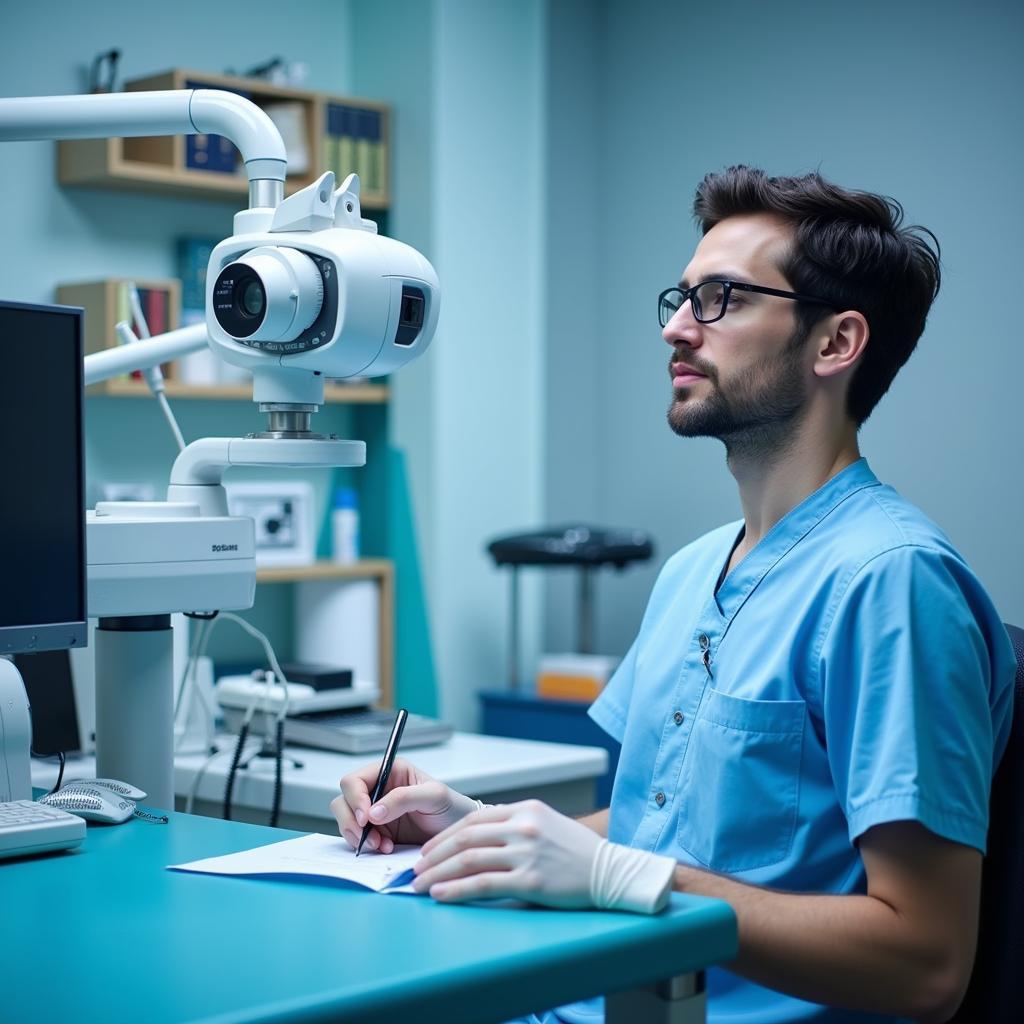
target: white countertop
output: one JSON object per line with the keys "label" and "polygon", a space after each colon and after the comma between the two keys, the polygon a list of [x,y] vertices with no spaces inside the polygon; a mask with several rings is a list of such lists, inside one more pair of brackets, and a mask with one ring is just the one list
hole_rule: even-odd
{"label": "white countertop", "polygon": [[[486,799],[489,794],[600,777],[607,771],[607,752],[600,748],[456,732],[445,744],[410,749],[402,754],[432,776],[464,794]],[[330,800],[339,793],[339,778],[366,763],[379,764],[379,755],[350,755],[300,747],[286,747],[286,756],[302,763],[299,769],[286,762],[283,772],[282,812],[328,818]],[[237,773],[232,803],[256,807],[269,807],[273,796],[274,766],[272,759],[254,759],[247,770]],[[220,737],[221,752],[202,775],[196,795],[198,800],[221,801],[234,748],[234,737]],[[189,793],[206,758],[202,755],[176,756],[174,788],[179,797]],[[52,786],[56,779],[56,761],[33,761],[32,780],[34,786]],[[95,773],[94,758],[70,758],[64,778],[85,778]],[[247,749],[258,749],[258,740],[250,740]]]}

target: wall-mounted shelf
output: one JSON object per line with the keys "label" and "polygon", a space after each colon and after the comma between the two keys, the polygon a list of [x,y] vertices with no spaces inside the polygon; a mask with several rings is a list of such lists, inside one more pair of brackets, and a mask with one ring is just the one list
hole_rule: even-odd
{"label": "wall-mounted shelf", "polygon": [[[263,81],[178,69],[126,83],[126,91],[173,90],[192,88],[224,89],[239,93],[270,112],[277,105],[277,117],[284,111],[296,135],[290,142],[288,130],[281,130],[291,155],[306,154],[305,166],[287,176],[285,191],[287,195],[310,184],[325,170],[332,169],[340,178],[352,171],[360,173],[363,210],[384,210],[389,204],[389,107],[379,103],[269,84]],[[216,136],[171,136],[155,137],[65,140],[58,143],[58,179],[61,185],[100,187],[194,198],[237,199],[243,204],[249,192],[246,176],[234,168],[235,150],[229,144],[225,169],[217,170],[222,156]],[[197,140],[214,140],[208,153],[199,154],[209,161],[209,169],[195,166]]]}
{"label": "wall-mounted shelf", "polygon": [[[120,346],[114,325],[119,321],[133,321],[129,302],[129,284],[135,284],[138,290],[141,309],[154,335],[178,328],[180,319],[181,282],[172,278],[158,280],[110,278],[98,281],[59,285],[56,291],[57,302],[64,305],[81,306],[85,311],[85,353],[90,354]],[[108,382],[108,386],[146,390],[145,382],[139,378],[126,375]],[[172,362],[163,365],[164,374],[171,380],[176,374],[176,364]],[[91,385],[87,390],[88,395],[96,393],[96,389]]]}
{"label": "wall-mounted shelf", "polygon": [[378,597],[380,696],[378,706],[388,708],[394,707],[394,564],[388,559],[363,559],[354,563],[346,564],[322,561],[311,565],[263,567],[257,570],[257,584],[300,584],[313,581],[373,580],[377,582]]}
{"label": "wall-mounted shelf", "polygon": [[265,567],[257,569],[257,583],[286,583],[310,580],[386,578],[390,581],[393,577],[393,563],[386,559],[362,559],[353,563],[337,563],[326,561],[317,562],[310,565]]}

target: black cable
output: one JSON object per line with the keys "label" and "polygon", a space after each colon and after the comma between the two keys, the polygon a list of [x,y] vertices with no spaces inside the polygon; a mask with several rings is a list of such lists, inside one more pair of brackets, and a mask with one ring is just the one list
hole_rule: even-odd
{"label": "black cable", "polygon": [[283,725],[283,718],[278,718],[276,725],[275,777],[275,784],[270,822],[270,827],[276,827],[278,822],[282,796]]}
{"label": "black cable", "polygon": [[209,621],[215,619],[219,614],[219,609],[211,612],[187,612],[183,613],[187,618],[205,621]]}
{"label": "black cable", "polygon": [[231,801],[235,779],[244,745],[249,731],[249,722],[243,722],[239,732],[238,742],[236,746],[227,778],[224,798],[223,815],[224,820],[231,820]]}
{"label": "black cable", "polygon": [[134,817],[149,823],[158,824],[169,824],[169,816],[165,814],[153,814],[136,807],[133,813]]}
{"label": "black cable", "polygon": [[30,749],[31,756],[42,758],[53,757],[55,756],[59,758],[59,768],[57,781],[50,793],[51,794],[55,793],[60,789],[62,782],[65,769],[66,760],[64,752],[59,752],[48,754],[42,754]]}

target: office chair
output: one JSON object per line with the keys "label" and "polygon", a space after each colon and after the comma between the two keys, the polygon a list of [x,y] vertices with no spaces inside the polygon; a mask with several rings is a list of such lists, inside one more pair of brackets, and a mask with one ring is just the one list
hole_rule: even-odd
{"label": "office chair", "polygon": [[978,947],[974,967],[966,995],[951,1024],[1018,1024],[1024,1020],[1024,875],[1024,629],[1006,625],[1018,662],[1014,688],[1014,702],[1011,732],[1005,752],[994,777],[990,801],[990,817],[987,854],[983,867]]}

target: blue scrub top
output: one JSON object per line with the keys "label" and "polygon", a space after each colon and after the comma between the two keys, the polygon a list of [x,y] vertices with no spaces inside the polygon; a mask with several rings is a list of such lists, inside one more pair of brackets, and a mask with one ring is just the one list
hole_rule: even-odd
{"label": "blue scrub top", "polygon": [[[743,525],[737,522],[709,533],[671,557],[656,581],[637,639],[589,714],[622,745],[611,805],[609,839],[757,884],[787,891],[842,894],[866,892],[864,867],[854,841],[873,825],[913,819],[939,835],[985,851],[990,780],[1009,733],[1015,660],[1005,629],[983,588],[941,530],[891,488],[880,483],[863,459],[842,471],[782,518],[714,591]],[[708,973],[709,1022],[852,1021],[863,1017],[793,999],[718,968]]]}

